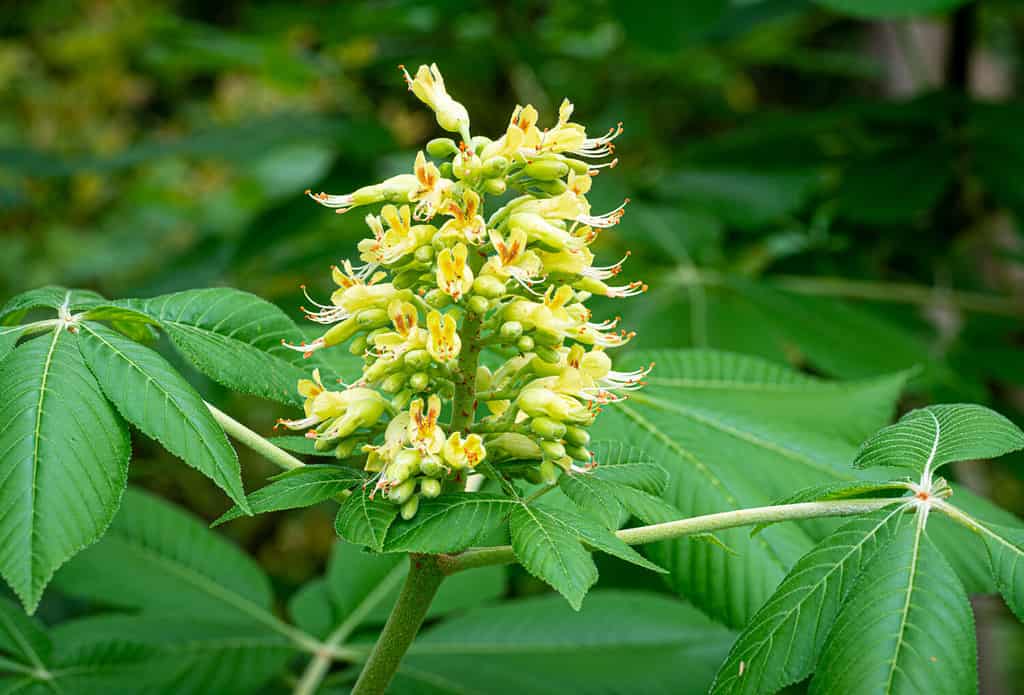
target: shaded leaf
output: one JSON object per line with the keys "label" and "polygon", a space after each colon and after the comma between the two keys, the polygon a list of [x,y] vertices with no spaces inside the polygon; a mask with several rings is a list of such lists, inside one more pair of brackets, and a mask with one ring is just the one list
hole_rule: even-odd
{"label": "shaded leaf", "polygon": [[432,499],[421,499],[417,513],[410,521],[399,520],[390,527],[384,549],[389,552],[449,553],[461,551],[470,546],[479,543],[502,524],[505,518],[518,503],[513,499],[489,493],[479,492],[475,493],[451,492]]}
{"label": "shaded leaf", "polygon": [[[360,471],[344,466],[318,465],[307,465],[276,476],[271,483],[249,494],[247,498],[251,510],[255,514],[312,506],[331,498],[364,482],[367,478]],[[244,512],[236,505],[210,525],[215,527],[228,521],[244,516]]]}
{"label": "shaded leaf", "polygon": [[579,610],[584,597],[591,586],[597,581],[598,573],[589,552],[582,547],[575,532],[538,505],[529,506],[520,504],[511,509],[510,526],[512,546],[516,557],[526,570],[551,586],[563,596],[575,610]]}
{"label": "shaded leaf", "polygon": [[335,530],[341,538],[351,543],[367,546],[377,551],[383,550],[385,539],[389,528],[398,515],[399,507],[384,498],[384,494],[377,494],[371,499],[373,486],[365,486],[361,490],[357,489],[342,503],[338,511],[335,523]]}

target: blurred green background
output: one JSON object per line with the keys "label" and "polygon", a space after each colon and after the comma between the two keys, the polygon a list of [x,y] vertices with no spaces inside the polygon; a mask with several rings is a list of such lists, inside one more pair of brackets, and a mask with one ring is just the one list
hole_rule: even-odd
{"label": "blurred green background", "polygon": [[[1012,0],[689,0],[685,2],[303,2],[111,0],[6,1],[0,16],[0,298],[46,283],[92,288],[112,297],[143,296],[194,287],[228,285],[258,293],[298,317],[302,283],[321,296],[329,290],[329,265],[353,254],[355,241],[366,232],[360,213],[335,216],[302,196],[306,187],[338,194],[408,168],[417,147],[439,134],[430,112],[408,94],[396,66],[435,61],[473,118],[473,133],[498,135],[516,103],[533,103],[549,124],[563,95],[576,102],[576,119],[595,132],[624,121],[617,168],[595,179],[593,206],[599,213],[631,198],[624,222],[602,238],[597,252],[610,262],[632,250],[627,272],[650,283],[650,293],[619,308],[642,348],[707,346],[770,357],[828,377],[852,379],[917,368],[905,404],[966,400],[989,404],[1020,422],[1024,417],[1024,105],[1017,97],[1024,80],[1024,6]],[[247,520],[230,528],[284,586],[295,586],[321,567],[334,535],[329,512],[314,510]],[[224,500],[201,478],[139,439],[133,478],[211,519],[223,511]],[[958,467],[954,476],[1024,514],[1024,458]],[[233,397],[193,374],[203,393],[263,431],[281,413],[271,404]],[[1005,639],[1000,607],[979,604],[982,639],[1004,644],[1001,673],[1024,642]],[[983,677],[986,692],[1009,692],[989,670]],[[270,471],[246,457],[250,485]]]}

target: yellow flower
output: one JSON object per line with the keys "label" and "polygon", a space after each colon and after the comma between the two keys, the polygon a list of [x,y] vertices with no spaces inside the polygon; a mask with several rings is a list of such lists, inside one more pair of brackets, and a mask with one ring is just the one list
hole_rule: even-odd
{"label": "yellow flower", "polygon": [[435,394],[431,394],[427,400],[425,412],[423,399],[417,398],[411,402],[409,412],[410,419],[407,429],[407,434],[412,446],[424,453],[438,453],[442,448],[445,442],[444,433],[436,424],[441,410],[441,403],[439,397]]}
{"label": "yellow flower", "polygon": [[475,191],[467,190],[463,195],[463,206],[458,205],[454,200],[448,202],[447,213],[453,216],[453,219],[446,221],[439,231],[442,238],[451,235],[460,236],[470,243],[478,245],[486,238],[486,227],[483,217],[479,214],[480,208],[480,197]]}
{"label": "yellow flower", "polygon": [[461,433],[453,432],[446,441],[441,452],[445,460],[453,469],[474,468],[486,458],[486,451],[481,437],[477,434],[469,434],[463,442]]}
{"label": "yellow flower", "polygon": [[414,79],[410,77],[404,66],[400,66],[409,88],[419,99],[434,111],[438,123],[443,129],[460,134],[467,143],[470,139],[469,130],[469,118],[468,113],[463,105],[452,98],[447,92],[442,75],[436,64],[420,65]]}
{"label": "yellow flower", "polygon": [[451,249],[443,249],[438,256],[437,263],[436,279],[439,288],[457,302],[461,299],[463,295],[471,289],[474,276],[466,261],[468,253],[467,247],[460,242]]}
{"label": "yellow flower", "polygon": [[419,186],[409,198],[413,201],[418,202],[415,212],[416,220],[427,220],[433,217],[442,207],[444,201],[452,185],[452,181],[442,178],[436,165],[426,160],[424,153],[420,150],[417,154],[414,165],[415,176]]}
{"label": "yellow flower", "polygon": [[427,318],[429,336],[427,340],[426,348],[429,354],[437,361],[444,363],[456,358],[461,350],[461,340],[457,332],[457,325],[455,319],[449,315],[443,315],[436,311],[431,311]]}
{"label": "yellow flower", "polygon": [[514,128],[520,131],[523,135],[520,146],[536,150],[542,139],[542,134],[536,124],[538,119],[538,111],[530,104],[524,107],[517,105],[514,110],[510,122],[510,129]]}

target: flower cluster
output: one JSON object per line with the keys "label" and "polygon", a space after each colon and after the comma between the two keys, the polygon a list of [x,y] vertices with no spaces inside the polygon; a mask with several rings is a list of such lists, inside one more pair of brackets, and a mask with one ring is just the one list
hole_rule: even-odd
{"label": "flower cluster", "polygon": [[[358,243],[359,261],[332,268],[337,289],[328,302],[306,310],[308,318],[331,327],[312,343],[292,347],[307,355],[348,341],[351,353],[365,357],[361,379],[336,391],[325,388],[316,372],[298,385],[305,399],[305,418],[281,422],[343,458],[365,452],[367,470],[375,473],[374,490],[400,506],[404,518],[415,516],[420,499],[463,487],[469,471],[552,484],[561,472],[580,472],[593,464],[588,431],[602,404],[622,399],[628,391],[639,388],[649,368],[630,372],[614,371],[606,350],[625,344],[634,335],[617,329],[618,320],[593,321],[586,300],[595,295],[622,299],[647,290],[641,282],[613,284],[625,261],[596,267],[590,247],[601,231],[620,222],[627,202],[605,214],[594,214],[586,197],[598,172],[615,165],[613,140],[622,132],[621,124],[599,137],[589,137],[583,125],[572,122],[573,105],[565,99],[553,126],[541,129],[534,106],[516,106],[504,133],[496,139],[471,135],[467,109],[449,95],[439,69],[422,65],[412,77],[402,68],[411,92],[434,111],[438,124],[461,139],[435,138],[416,157],[412,171],[344,195],[309,194],[313,200],[340,213],[368,205],[377,209],[364,218],[372,235]],[[493,370],[478,362],[484,349],[500,357]],[[497,208],[485,218],[486,197],[495,197]]]}

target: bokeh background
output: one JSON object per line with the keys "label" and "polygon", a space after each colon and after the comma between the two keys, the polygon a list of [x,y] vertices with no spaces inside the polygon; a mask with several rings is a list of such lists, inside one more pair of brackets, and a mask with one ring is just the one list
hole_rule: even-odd
{"label": "bokeh background", "polygon": [[[498,135],[516,103],[533,103],[549,123],[563,95],[575,101],[577,119],[597,131],[624,121],[619,167],[596,178],[593,205],[600,212],[632,199],[622,225],[602,237],[599,252],[611,261],[632,250],[627,272],[650,283],[650,293],[622,308],[641,348],[707,346],[765,356],[829,377],[851,379],[916,368],[904,405],[961,400],[987,403],[1020,422],[1024,417],[1024,104],[1017,99],[1024,80],[1024,6],[1012,0],[694,0],[674,2],[473,1],[405,2],[94,0],[5,0],[0,9],[0,298],[48,282],[95,289],[111,297],[145,296],[201,286],[228,285],[255,292],[299,317],[300,284],[326,295],[331,264],[350,255],[365,229],[359,214],[335,216],[302,196],[306,188],[341,193],[405,169],[421,143],[439,134],[431,114],[407,93],[396,65],[437,61],[452,92],[473,115],[473,133]],[[257,556],[286,591],[321,569],[334,536],[328,509],[240,521],[227,531]],[[1021,678],[1024,637],[999,602],[979,598],[978,612],[985,693],[1010,693]],[[224,501],[205,480],[138,439],[132,478],[210,519],[223,512]],[[952,475],[1018,513],[1024,513],[1024,459],[1009,457],[999,464],[957,465]],[[229,395],[192,373],[204,394],[261,429],[281,414],[272,405]],[[243,466],[253,485],[271,471],[248,457]],[[538,590],[526,576],[513,576],[512,593]],[[636,580],[613,570],[601,572],[605,582]]]}

